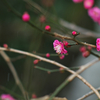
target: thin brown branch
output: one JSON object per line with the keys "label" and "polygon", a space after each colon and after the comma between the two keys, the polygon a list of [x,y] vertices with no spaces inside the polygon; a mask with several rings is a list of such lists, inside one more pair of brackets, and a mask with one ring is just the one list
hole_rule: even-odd
{"label": "thin brown branch", "polygon": [[14,77],[16,83],[19,87],[25,99],[26,100],[26,92],[20,80],[14,67],[10,59],[4,51],[0,51],[1,56],[2,56],[7,63]]}
{"label": "thin brown branch", "polygon": [[[92,91],[90,91],[90,92],[77,99],[78,100],[82,100],[95,93]],[[98,90],[99,91],[100,91],[100,87],[96,89]]]}
{"label": "thin brown branch", "polygon": [[[71,75],[58,87],[57,88],[52,94],[53,95],[51,95],[49,100],[53,100],[51,99],[58,94],[61,90],[63,88],[76,77],[73,73],[72,75]],[[76,71],[77,74],[80,74],[81,73],[88,68],[99,61],[100,61],[100,59],[96,59],[86,64],[79,67],[79,70]]]}
{"label": "thin brown branch", "polygon": [[[100,37],[100,34],[97,32],[92,31],[78,26],[72,23],[66,21],[60,18],[58,21],[61,25],[68,29],[73,30],[79,32],[84,35],[89,36],[95,38],[93,37],[97,38]],[[37,10],[43,14],[46,14],[44,13],[48,12],[39,5],[38,4],[31,0],[23,0],[26,2],[30,5],[35,7]],[[51,15],[51,17],[55,18],[57,17],[53,15],[50,13],[47,14]]]}
{"label": "thin brown branch", "polygon": [[13,52],[22,54],[32,57],[34,57],[43,61],[50,63],[59,67],[61,67],[68,71],[69,72],[73,74],[86,84],[90,89],[94,91],[94,92],[98,97],[100,100],[100,95],[98,91],[89,83],[81,76],[77,74],[77,73],[72,70],[71,70],[67,67],[55,61],[47,59],[43,57],[41,57],[37,55],[27,52],[23,51],[10,48],[9,49],[2,47],[0,47],[0,50],[3,50]]}
{"label": "thin brown branch", "polygon": [[95,38],[93,37],[97,38],[100,37],[100,34],[96,32],[83,28],[76,25],[72,23],[66,21],[62,19],[60,19],[59,22],[61,25],[71,30],[73,30],[81,33],[82,34],[86,35],[87,36]]}
{"label": "thin brown branch", "polygon": [[[39,98],[31,99],[32,100],[49,100],[49,96],[47,95]],[[55,97],[51,100],[67,100],[67,98]]]}
{"label": "thin brown branch", "polygon": [[[85,42],[86,43],[78,41],[74,38],[72,37],[68,37],[66,34],[66,36],[56,33],[45,31],[43,30],[39,27],[34,24],[30,21],[26,22],[33,27],[34,28],[35,28],[41,32],[55,37],[59,37],[61,39],[65,39],[72,40],[79,44],[93,47],[94,48],[96,48],[96,46]],[[6,0],[2,0],[2,1],[9,10],[21,19],[22,19],[22,15],[9,4]]]}
{"label": "thin brown branch", "polygon": [[[81,66],[79,69],[79,70],[76,71],[77,74],[80,74],[81,73],[88,68],[99,61],[100,61],[100,59],[96,59],[94,60],[93,60],[90,62],[86,64]],[[71,75],[67,78],[68,81],[72,81],[76,76],[73,74]]]}

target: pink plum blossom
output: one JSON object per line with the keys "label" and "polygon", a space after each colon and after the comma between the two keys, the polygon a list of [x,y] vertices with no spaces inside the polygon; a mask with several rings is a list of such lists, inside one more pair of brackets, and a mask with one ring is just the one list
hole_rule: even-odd
{"label": "pink plum blossom", "polygon": [[79,3],[83,1],[84,0],[73,0],[74,3]]}
{"label": "pink plum blossom", "polygon": [[90,9],[93,5],[94,4],[94,0],[84,0],[84,8],[86,9]]}
{"label": "pink plum blossom", "polygon": [[54,50],[56,50],[56,53],[61,54],[66,54],[67,52],[68,51],[64,49],[64,44],[63,43],[58,41],[59,40],[56,40],[53,42]]}
{"label": "pink plum blossom", "polygon": [[100,25],[100,8],[96,7],[94,7],[88,10],[88,12],[89,16],[96,22]]}
{"label": "pink plum blossom", "polygon": [[97,38],[96,42],[96,46],[98,47],[96,47],[97,51],[100,51],[100,38]]}
{"label": "pink plum blossom", "polygon": [[1,100],[16,100],[9,94],[2,94],[1,96]]}

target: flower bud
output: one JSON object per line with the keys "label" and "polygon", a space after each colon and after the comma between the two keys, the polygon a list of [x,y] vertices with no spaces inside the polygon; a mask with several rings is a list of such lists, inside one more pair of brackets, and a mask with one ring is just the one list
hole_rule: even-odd
{"label": "flower bud", "polygon": [[60,67],[60,69],[59,67],[60,73],[64,73],[64,68]]}
{"label": "flower bud", "polygon": [[37,59],[33,61],[34,64],[38,64],[39,60],[40,59]]}
{"label": "flower bud", "polygon": [[36,94],[32,94],[32,98],[37,98]]}
{"label": "flower bud", "polygon": [[60,59],[64,59],[65,56],[64,55],[60,55]]}
{"label": "flower bud", "polygon": [[76,30],[75,32],[74,30],[72,33],[73,36],[76,36],[77,34]]}
{"label": "flower bud", "polygon": [[82,56],[86,58],[87,57],[91,54],[90,53],[89,51],[86,51],[82,53]]}
{"label": "flower bud", "polygon": [[45,28],[45,30],[50,32],[51,31],[51,27],[48,25],[46,25]]}
{"label": "flower bud", "polygon": [[22,16],[22,20],[26,22],[30,20],[30,16],[26,11]]}
{"label": "flower bud", "polygon": [[8,48],[8,45],[7,44],[3,44],[3,47]]}
{"label": "flower bud", "polygon": [[46,57],[49,58],[50,56],[49,52],[48,54],[47,52]]}
{"label": "flower bud", "polygon": [[64,46],[68,46],[69,43],[67,41],[63,41]]}

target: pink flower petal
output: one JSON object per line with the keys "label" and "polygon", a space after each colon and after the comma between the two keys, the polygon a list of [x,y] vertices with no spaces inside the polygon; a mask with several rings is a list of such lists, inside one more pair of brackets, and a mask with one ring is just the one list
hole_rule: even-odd
{"label": "pink flower petal", "polygon": [[56,53],[60,54],[64,54],[62,53],[66,54],[67,52],[68,51],[64,49],[64,44],[63,43],[58,41],[59,40],[56,40],[53,42],[54,50],[56,50]]}

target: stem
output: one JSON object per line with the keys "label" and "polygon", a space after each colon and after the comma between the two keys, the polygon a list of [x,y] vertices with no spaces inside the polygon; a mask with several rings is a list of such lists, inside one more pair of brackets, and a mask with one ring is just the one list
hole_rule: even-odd
{"label": "stem", "polygon": [[[90,92],[77,99],[78,100],[82,100],[95,93],[92,91],[90,91]],[[98,90],[99,91],[100,91],[100,87],[96,89]],[[98,98],[98,100],[99,100],[99,99]]]}
{"label": "stem", "polygon": [[25,91],[23,86],[20,80],[14,67],[10,60],[10,59],[6,54],[4,51],[0,51],[0,53],[4,59],[7,63],[14,77],[16,83],[19,87],[25,99],[26,100],[26,91]]}
{"label": "stem", "polygon": [[[57,88],[52,94],[53,95],[51,95],[49,100],[52,100],[53,97],[57,95],[60,91],[62,89],[70,82],[76,77],[76,76],[72,74],[73,75],[71,75],[58,87]],[[75,72],[79,74],[81,73],[88,68],[99,61],[100,61],[100,59],[96,59],[84,65],[79,67],[79,68],[80,69]]]}
{"label": "stem", "polygon": [[54,97],[58,94],[65,85],[69,83],[69,81],[67,80],[65,80],[54,92],[50,97],[49,100],[52,100],[53,98]]}
{"label": "stem", "polygon": [[94,52],[90,50],[89,52],[93,55],[99,58],[100,58],[100,56]]}
{"label": "stem", "polygon": [[[27,22],[27,23],[41,32],[52,36],[57,37],[61,39],[65,39],[72,40],[78,43],[79,44],[80,44],[93,47],[94,48],[96,48],[96,46],[91,44],[86,43],[78,41],[70,37],[58,34],[59,33],[54,33],[46,31],[45,31],[41,29],[35,25],[30,21]],[[21,19],[22,19],[22,15],[13,8],[6,0],[2,0],[2,1],[11,12],[12,12]]]}
{"label": "stem", "polygon": [[[35,66],[35,68],[45,71],[53,73],[51,72],[57,72],[62,71],[58,69],[56,69],[52,70],[40,67],[39,66]],[[79,69],[79,67],[72,67],[69,69]],[[66,69],[64,69],[61,70],[65,70]]]}
{"label": "stem", "polygon": [[79,73],[77,73],[72,70],[71,70],[67,67],[55,61],[47,59],[43,57],[41,57],[37,55],[27,52],[19,50],[9,48],[9,49],[1,47],[0,46],[0,50],[11,51],[9,52],[14,52],[26,55],[32,57],[34,57],[41,60],[55,65],[59,67],[63,68],[67,71],[71,73],[77,77],[82,81],[83,81],[83,83],[87,85],[90,89],[94,91],[94,92],[97,96],[100,100],[100,95],[98,91],[89,83],[81,76],[77,74]]}

